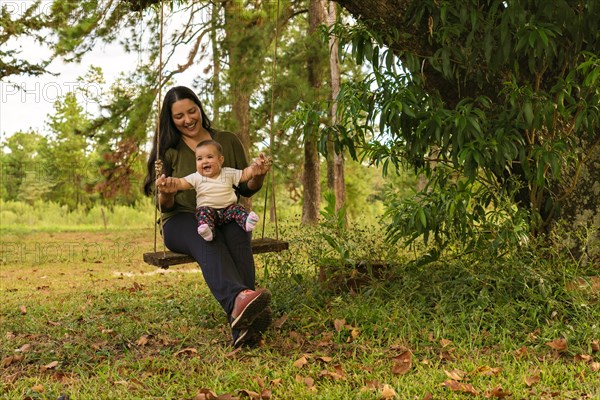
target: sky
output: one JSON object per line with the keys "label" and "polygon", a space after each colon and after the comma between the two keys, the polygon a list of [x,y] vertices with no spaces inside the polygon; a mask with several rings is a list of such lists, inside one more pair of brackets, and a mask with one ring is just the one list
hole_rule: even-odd
{"label": "sky", "polygon": [[[92,65],[99,67],[103,70],[106,85],[90,85],[83,87],[93,93],[98,94],[107,89],[120,73],[131,73],[143,55],[124,52],[120,44],[106,44],[100,43],[89,53],[84,56],[80,63],[64,63],[60,60],[54,60],[48,69],[58,75],[46,74],[37,77],[23,76],[11,76],[0,81],[0,141],[16,132],[33,130],[39,133],[48,133],[47,123],[48,115],[54,113],[54,103],[60,97],[82,86],[76,79],[84,75]],[[18,42],[9,43],[12,48],[18,48],[21,52],[18,56],[31,62],[36,62],[49,56],[51,52],[47,49],[25,38],[20,38]],[[197,67],[188,73],[181,74],[173,79],[176,84],[191,86],[193,78],[203,68]],[[93,100],[79,96],[79,102],[84,109],[94,114],[97,108]],[[19,8],[33,2],[29,1],[14,1],[16,13],[23,11]],[[25,90],[19,90],[16,85],[21,87]],[[174,62],[181,62],[180,58]]]}
{"label": "sky", "polygon": [[[80,64],[65,64],[60,61],[56,61],[51,64],[49,69],[59,75],[45,74],[37,77],[19,76],[12,76],[5,81],[0,82],[0,130],[3,137],[10,135],[18,131],[27,131],[32,129],[38,132],[44,131],[48,114],[54,112],[54,104],[57,99],[81,85],[76,78],[85,74],[91,65],[102,67],[107,83],[113,81],[120,72],[128,72],[128,67],[134,66],[137,61],[137,57],[131,54],[127,54],[121,50],[120,45],[110,45],[100,46],[93,52],[85,56]],[[32,42],[23,47],[22,57],[28,60],[39,59],[39,54],[50,54],[47,50]],[[96,106],[88,99],[83,98],[82,107],[91,110]],[[99,85],[85,88],[96,92],[103,90]],[[22,86],[23,90],[17,89],[16,85]]]}

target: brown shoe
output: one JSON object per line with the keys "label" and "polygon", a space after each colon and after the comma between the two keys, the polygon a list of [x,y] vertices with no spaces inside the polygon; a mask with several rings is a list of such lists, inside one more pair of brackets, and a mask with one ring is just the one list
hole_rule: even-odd
{"label": "brown shoe", "polygon": [[271,307],[267,307],[256,316],[251,326],[241,331],[238,337],[234,340],[233,344],[235,348],[243,347],[250,347],[250,348],[259,346],[264,333],[268,330],[272,323],[272,312]]}
{"label": "brown shoe", "polygon": [[265,308],[269,306],[271,299],[271,294],[268,290],[263,288],[255,291],[251,290],[245,290],[239,293],[235,300],[232,315],[231,329],[245,330],[252,324],[254,320]]}

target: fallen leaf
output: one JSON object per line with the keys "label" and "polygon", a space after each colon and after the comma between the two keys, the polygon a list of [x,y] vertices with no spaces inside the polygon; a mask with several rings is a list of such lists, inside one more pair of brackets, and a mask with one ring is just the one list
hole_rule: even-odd
{"label": "fallen leaf", "polygon": [[3,368],[5,368],[14,363],[23,360],[24,356],[22,355],[13,355],[5,358],[1,361],[0,366]]}
{"label": "fallen leaf", "polygon": [[139,339],[136,344],[139,346],[145,346],[147,344],[149,340],[149,336],[147,335],[142,335]]}
{"label": "fallen leaf", "polygon": [[18,372],[16,372],[16,373],[8,375],[2,375],[2,382],[9,384],[14,383],[19,377],[20,373]]}
{"label": "fallen leaf", "polygon": [[452,345],[452,341],[445,339],[442,338],[440,341],[441,346],[444,348],[450,345],[451,343]]}
{"label": "fallen leaf", "polygon": [[412,366],[412,362],[404,362],[402,363],[394,363],[393,367],[392,368],[392,373],[395,375],[403,375],[407,374],[410,370]]}
{"label": "fallen leaf", "polygon": [[325,370],[324,370],[320,372],[318,376],[321,377],[330,378],[334,380],[340,380],[344,379],[344,376],[336,372]]}
{"label": "fallen leaf", "polygon": [[20,348],[16,350],[16,352],[20,352],[24,353],[29,351],[31,348],[32,347],[31,344],[24,344],[24,345],[20,347]]}
{"label": "fallen leaf", "polygon": [[495,376],[499,374],[502,370],[502,368],[498,367],[493,368],[488,366],[481,366],[476,369],[473,373],[474,374],[485,376]]}
{"label": "fallen leaf", "polygon": [[586,362],[584,363],[591,362],[593,359],[594,358],[590,355],[582,354],[580,355],[575,355],[574,357],[574,361],[577,362]]}
{"label": "fallen leaf", "polygon": [[393,358],[394,362],[392,369],[392,373],[395,375],[403,375],[407,373],[412,367],[412,353],[409,351],[405,351],[397,356]]}
{"label": "fallen leaf", "polygon": [[41,367],[41,372],[43,372],[49,369],[53,369],[59,365],[59,363],[58,361],[54,361],[50,363]]}
{"label": "fallen leaf", "polygon": [[335,319],[334,322],[334,327],[337,332],[341,332],[344,328],[346,324],[346,323],[345,319]]}
{"label": "fallen leaf", "polygon": [[394,389],[388,385],[386,384],[384,384],[382,389],[380,398],[383,399],[392,399],[396,398],[397,395]]}
{"label": "fallen leaf", "polygon": [[259,388],[263,389],[265,386],[265,380],[263,378],[259,377],[255,377],[253,380],[258,384]]}
{"label": "fallen leaf", "polygon": [[599,340],[596,339],[592,341],[591,346],[593,352],[596,352],[600,351],[600,344]]}
{"label": "fallen leaf", "polygon": [[100,341],[102,342],[98,342],[91,344],[92,349],[97,350],[99,350],[107,346],[108,345],[108,341]]}
{"label": "fallen leaf", "polygon": [[304,383],[308,388],[310,388],[314,387],[314,380],[310,377],[303,377],[299,375],[296,375],[295,380],[300,383]]}
{"label": "fallen leaf", "polygon": [[195,398],[195,400],[216,400],[218,397],[212,390],[203,388],[199,390]]}
{"label": "fallen leaf", "polygon": [[561,338],[545,343],[548,346],[557,351],[562,352],[566,350],[567,348],[567,343],[566,339],[562,338]]}
{"label": "fallen leaf", "polygon": [[341,364],[337,364],[333,366],[333,367],[338,374],[343,377],[347,376],[346,375]]}
{"label": "fallen leaf", "polygon": [[600,362],[592,362],[590,365],[591,368],[593,372],[599,372],[600,370]]}
{"label": "fallen leaf", "polygon": [[22,305],[18,308],[20,309],[20,313],[23,315],[25,315],[27,312],[27,308],[23,305]]}
{"label": "fallen leaf", "polygon": [[529,375],[525,377],[525,381],[526,385],[530,387],[539,382],[540,382],[541,378],[540,373],[537,371],[529,371]]}
{"label": "fallen leaf", "polygon": [[43,385],[39,384],[34,386],[30,389],[34,392],[39,393],[43,393],[45,391],[45,387]]}
{"label": "fallen leaf", "polygon": [[450,349],[450,351],[443,351],[439,353],[440,360],[445,361],[453,361],[454,359],[454,357],[452,353],[454,349]]}
{"label": "fallen leaf", "polygon": [[248,397],[253,400],[255,400],[259,398],[260,394],[257,392],[252,391],[250,390],[244,389],[237,392]]}
{"label": "fallen leaf", "polygon": [[541,333],[541,328],[540,330],[539,328],[528,334],[529,339],[534,341],[537,340],[539,334]]}
{"label": "fallen leaf", "polygon": [[371,391],[371,390],[380,388],[382,386],[379,381],[375,380],[371,380],[373,381],[367,381],[363,387],[361,388],[361,392]]}
{"label": "fallen leaf", "polygon": [[526,346],[522,346],[522,347],[516,350],[515,353],[516,357],[519,359],[527,355],[528,355],[529,352]]}
{"label": "fallen leaf", "polygon": [[260,394],[260,399],[263,400],[268,400],[272,398],[272,391],[269,389],[263,389]]}
{"label": "fallen leaf", "polygon": [[290,331],[288,334],[289,338],[291,339],[298,344],[303,344],[305,341],[305,337],[301,334],[295,331]]}
{"label": "fallen leaf", "polygon": [[293,364],[294,367],[301,368],[308,363],[308,361],[305,356],[302,356],[302,357],[295,361]]}
{"label": "fallen leaf", "polygon": [[277,319],[273,322],[273,327],[277,329],[280,329],[288,319],[288,315],[286,313],[279,318]]}
{"label": "fallen leaf", "polygon": [[453,380],[447,380],[441,385],[453,391],[466,393],[474,395],[478,395],[480,393],[470,384],[468,384],[460,382]]}
{"label": "fallen leaf", "polygon": [[16,337],[12,331],[7,331],[5,335],[5,337],[7,340],[11,340],[15,338]]}
{"label": "fallen leaf", "polygon": [[324,356],[319,356],[321,357],[317,357],[316,359],[325,363],[328,363],[332,361],[333,359],[332,357]]}
{"label": "fallen leaf", "polygon": [[317,344],[318,347],[327,347],[331,345],[333,340],[333,333],[331,332],[324,332],[321,339]]}
{"label": "fallen leaf", "polygon": [[180,350],[175,353],[174,352],[174,357],[176,357],[183,354],[197,354],[198,352],[196,348],[185,348],[181,350]]}
{"label": "fallen leaf", "polygon": [[235,357],[236,355],[237,354],[242,351],[242,348],[240,347],[236,349],[235,349],[232,351],[228,353],[227,353],[225,357],[228,359],[231,359]]}
{"label": "fallen leaf", "polygon": [[432,394],[428,392],[429,393],[426,393],[422,400],[432,400],[434,399]]}
{"label": "fallen leaf", "polygon": [[504,398],[510,396],[511,394],[512,393],[504,390],[500,387],[497,387],[488,392],[486,392],[486,397]]}
{"label": "fallen leaf", "polygon": [[467,373],[461,370],[455,369],[451,371],[448,371],[444,370],[444,372],[450,379],[455,381],[459,381],[463,380],[466,374]]}
{"label": "fallen leaf", "polygon": [[130,290],[129,291],[133,293],[134,292],[142,291],[144,286],[136,282],[134,282],[132,287],[128,289]]}

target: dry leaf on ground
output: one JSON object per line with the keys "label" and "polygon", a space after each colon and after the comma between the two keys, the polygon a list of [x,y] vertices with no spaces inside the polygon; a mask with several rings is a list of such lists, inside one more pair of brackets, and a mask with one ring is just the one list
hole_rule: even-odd
{"label": "dry leaf on ground", "polygon": [[301,368],[308,363],[307,357],[303,356],[295,361],[294,360],[293,366],[299,368]]}
{"label": "dry leaf on ground", "polygon": [[334,327],[337,332],[341,332],[344,328],[346,324],[346,323],[345,319],[335,319],[334,322]]}
{"label": "dry leaf on ground", "polygon": [[525,381],[526,385],[530,387],[539,382],[540,382],[541,378],[539,371],[529,371],[529,375],[525,376]]}
{"label": "dry leaf on ground", "polygon": [[480,393],[470,384],[468,384],[460,382],[453,380],[446,380],[442,385],[453,391],[471,394],[473,395],[477,395]]}
{"label": "dry leaf on ground", "polygon": [[393,399],[397,397],[397,395],[394,389],[388,385],[386,384],[384,384],[382,389],[380,398],[383,399]]}
{"label": "dry leaf on ground", "polygon": [[41,372],[43,372],[49,369],[51,369],[56,368],[59,364],[59,362],[58,361],[54,361],[41,367]]}
{"label": "dry leaf on ground", "polygon": [[561,338],[545,343],[548,346],[557,351],[562,352],[566,350],[567,348],[567,343],[566,339],[562,338]]}

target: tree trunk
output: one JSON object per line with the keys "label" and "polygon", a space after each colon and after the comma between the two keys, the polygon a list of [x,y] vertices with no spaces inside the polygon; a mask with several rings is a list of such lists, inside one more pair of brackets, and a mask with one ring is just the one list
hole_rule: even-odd
{"label": "tree trunk", "polygon": [[[330,58],[331,88],[332,103],[331,110],[331,124],[334,125],[337,123],[337,99],[340,89],[340,73],[338,51],[338,40],[335,36],[331,36],[329,43]],[[339,211],[345,203],[346,197],[344,170],[344,161],[343,152],[338,153],[334,151],[333,160],[333,187],[336,200],[336,211]],[[335,23],[337,16],[336,4],[330,0],[328,10],[328,25],[331,26]]]}
{"label": "tree trunk", "polygon": [[220,10],[219,3],[215,2],[212,6],[211,11],[211,37],[213,60],[213,69],[212,84],[213,100],[212,121],[215,126],[219,126],[220,120],[221,91],[220,84],[221,63],[220,62],[220,52],[217,39],[218,18]]}
{"label": "tree trunk", "polygon": [[[317,146],[316,127],[314,133],[304,138],[304,162],[303,185],[303,197],[302,220],[302,224],[317,224],[319,215],[321,191],[320,190],[320,159]],[[308,30],[309,44],[315,46],[318,42],[315,36],[318,26],[324,23],[326,19],[325,12],[326,9],[324,0],[310,0],[309,5],[309,13],[308,17],[309,23]],[[309,83],[314,92],[318,95],[322,86],[323,78],[323,69],[321,66],[320,53],[317,51],[308,51],[309,55],[307,61],[307,66]]]}

